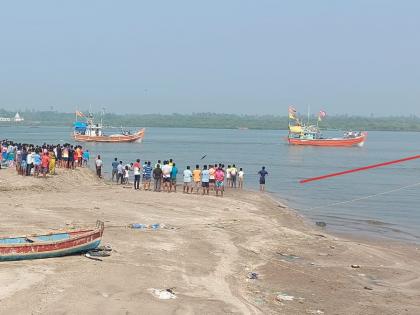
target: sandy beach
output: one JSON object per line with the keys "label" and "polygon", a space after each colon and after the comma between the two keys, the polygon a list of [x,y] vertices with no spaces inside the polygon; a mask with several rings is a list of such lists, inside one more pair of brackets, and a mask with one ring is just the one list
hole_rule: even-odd
{"label": "sandy beach", "polygon": [[[99,219],[105,222],[105,230],[102,244],[109,244],[113,247],[112,255],[100,261],[91,260],[81,255],[39,260],[0,263],[0,314],[7,314],[420,314],[420,249],[413,245],[382,241],[356,240],[331,235],[307,222],[294,211],[263,193],[227,190],[224,199],[211,196],[159,193],[138,191],[99,180],[88,169],[58,170],[58,175],[45,179],[19,176],[12,170],[3,168],[0,172],[0,235],[22,235],[92,225]],[[155,296],[151,290],[173,288],[176,299],[162,300]],[[126,228],[129,223],[162,224],[158,230]]]}

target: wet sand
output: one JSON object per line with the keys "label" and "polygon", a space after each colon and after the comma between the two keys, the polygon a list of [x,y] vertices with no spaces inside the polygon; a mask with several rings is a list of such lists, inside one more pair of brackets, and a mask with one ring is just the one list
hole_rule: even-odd
{"label": "wet sand", "polygon": [[[100,261],[90,260],[80,255],[39,260],[0,263],[0,314],[420,314],[420,249],[412,245],[368,240],[358,240],[330,235],[308,223],[292,210],[272,199],[267,195],[254,192],[228,190],[224,198],[209,196],[159,193],[136,191],[99,180],[88,170],[64,171],[49,179],[20,177],[11,170],[1,169],[0,174],[0,235],[29,234],[67,228],[94,225],[97,219],[103,220],[106,226],[102,244],[110,244],[113,249],[112,255]],[[159,289],[174,288],[176,299],[160,300],[149,291],[153,288]],[[162,224],[167,226],[154,231],[125,228],[129,223]],[[248,279],[250,272],[255,272],[257,279]]]}

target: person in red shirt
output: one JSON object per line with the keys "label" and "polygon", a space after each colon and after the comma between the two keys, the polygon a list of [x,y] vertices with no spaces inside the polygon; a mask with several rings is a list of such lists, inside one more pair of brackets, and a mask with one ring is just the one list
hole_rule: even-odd
{"label": "person in red shirt", "polygon": [[43,177],[45,178],[49,168],[49,158],[48,153],[43,153],[41,161],[41,166]]}

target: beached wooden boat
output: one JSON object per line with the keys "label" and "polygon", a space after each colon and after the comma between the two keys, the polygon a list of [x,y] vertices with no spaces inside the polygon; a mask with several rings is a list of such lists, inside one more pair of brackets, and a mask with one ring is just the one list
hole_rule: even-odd
{"label": "beached wooden boat", "polygon": [[288,143],[294,145],[301,145],[318,146],[337,147],[342,146],[340,147],[362,146],[366,140],[368,134],[364,132],[357,136],[352,137],[332,138],[316,138],[310,139],[312,138],[296,137],[292,137],[289,135],[288,139]]}
{"label": "beached wooden boat", "polygon": [[107,136],[105,135],[86,134],[74,133],[73,136],[76,141],[85,142],[109,142],[113,143],[130,142],[140,142],[144,139],[145,129],[143,128],[132,134],[115,134]]}
{"label": "beached wooden boat", "polygon": [[62,256],[85,252],[96,248],[99,246],[104,230],[104,222],[97,221],[96,227],[91,229],[84,229],[63,231],[40,235],[34,235],[15,237],[0,237],[0,261],[8,261],[57,257]]}

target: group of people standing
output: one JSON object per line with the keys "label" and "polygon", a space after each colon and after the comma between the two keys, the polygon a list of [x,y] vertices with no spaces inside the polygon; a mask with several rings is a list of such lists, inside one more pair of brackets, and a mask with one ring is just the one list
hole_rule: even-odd
{"label": "group of people standing", "polygon": [[[153,166],[150,160],[141,164],[139,159],[131,163],[124,163],[116,157],[111,164],[111,181],[121,184],[130,184],[130,177],[134,177],[133,185],[135,190],[140,190],[140,182],[142,182],[142,189],[146,191],[167,192],[177,192],[177,179],[179,171],[177,166],[173,159],[163,160],[158,160]],[[189,194],[190,193],[209,195],[210,191],[214,191],[216,195],[223,195],[225,188],[243,188],[245,174],[242,168],[237,168],[235,164],[229,165],[226,169],[223,163],[216,163],[208,165],[203,165],[201,169],[199,164],[193,169],[188,165],[182,172],[182,180],[183,193]],[[102,177],[102,171],[103,161],[99,155],[95,162],[98,177]]]}
{"label": "group of people standing", "polygon": [[3,140],[1,143],[1,161],[0,166],[15,167],[18,174],[24,176],[39,176],[41,173],[44,178],[48,174],[55,175],[56,167],[59,167],[73,169],[79,166],[86,166],[89,160],[90,155],[88,150],[83,150],[82,146],[74,146],[69,144],[61,145],[49,145],[45,143],[42,145],[15,143],[13,141]]}

